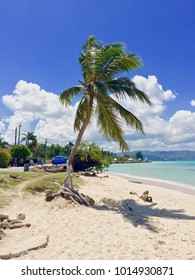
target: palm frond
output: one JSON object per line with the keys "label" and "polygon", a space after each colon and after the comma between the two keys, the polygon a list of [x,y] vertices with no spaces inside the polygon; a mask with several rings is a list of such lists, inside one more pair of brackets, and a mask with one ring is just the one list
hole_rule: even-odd
{"label": "palm frond", "polygon": [[107,108],[102,108],[106,106],[99,106],[97,112],[98,116],[97,121],[100,133],[104,136],[109,139],[113,139],[114,141],[118,142],[122,151],[128,151],[129,149],[128,145],[125,141],[123,137],[123,131],[120,123],[116,116],[114,115],[112,111]]}
{"label": "palm frond", "polygon": [[102,78],[102,72],[103,59],[102,50],[100,49],[93,49],[93,48],[85,54],[82,59],[82,63],[80,60],[81,66],[82,74],[84,78],[85,83],[88,83],[95,80],[101,80]]}
{"label": "palm frond", "polygon": [[124,52],[125,47],[124,44],[120,43],[114,43],[116,42],[112,43],[108,45],[106,45],[103,49],[103,53],[104,63],[105,67],[107,63],[108,64],[114,57],[122,55]]}
{"label": "palm frond", "polygon": [[78,106],[77,109],[75,117],[74,125],[74,129],[75,131],[79,131],[83,122],[83,121],[86,117],[88,109],[89,103],[89,99],[87,95],[84,95],[80,101]]}
{"label": "palm frond", "polygon": [[129,79],[124,77],[123,78],[119,78],[111,81],[106,81],[105,83],[108,87],[110,92],[119,99],[125,99],[128,97],[131,99],[138,100],[142,102],[151,106],[153,105],[148,96],[142,91],[136,88],[135,84]]}
{"label": "palm frond", "polygon": [[109,102],[108,96],[106,96],[100,92],[100,94],[96,97],[97,103],[97,116],[98,114],[97,122],[100,132],[103,135],[107,138],[110,139],[110,138],[119,143],[121,149],[125,151],[128,151],[128,145],[125,141],[123,137],[123,131],[121,122],[110,103]]}
{"label": "palm frond", "polygon": [[71,103],[71,102],[75,96],[85,91],[85,88],[82,86],[75,86],[73,87],[72,87],[66,90],[60,94],[60,101],[66,106],[70,105]]}
{"label": "palm frond", "polygon": [[142,64],[141,60],[138,55],[131,53],[124,53],[117,56],[113,56],[111,60],[107,64],[104,71],[105,73],[106,74],[113,78],[114,77],[118,74],[122,72],[128,72],[132,70],[134,70],[142,66]]}
{"label": "palm frond", "polygon": [[137,130],[144,134],[143,127],[143,126],[140,120],[132,113],[126,109],[121,105],[109,96],[108,97],[110,106],[117,112],[126,123],[128,125],[133,127]]}

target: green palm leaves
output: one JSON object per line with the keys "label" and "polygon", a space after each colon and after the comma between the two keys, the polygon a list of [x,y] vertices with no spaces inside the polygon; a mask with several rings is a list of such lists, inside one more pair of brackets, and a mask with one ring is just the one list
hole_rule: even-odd
{"label": "green palm leaves", "polygon": [[95,40],[94,36],[90,36],[82,49],[79,59],[83,80],[79,86],[75,86],[64,91],[60,96],[61,101],[65,106],[70,105],[72,101],[76,96],[80,96],[80,101],[77,110],[74,125],[75,131],[83,131],[89,123],[95,114],[97,117],[97,123],[100,131],[105,137],[110,138],[119,143],[121,150],[128,150],[128,146],[123,137],[122,120],[124,120],[126,124],[131,126],[143,133],[143,126],[139,119],[121,105],[116,100],[120,100],[129,98],[134,100],[138,100],[143,103],[150,105],[152,105],[147,95],[143,92],[137,89],[134,83],[128,77],[118,77],[119,74],[139,68],[142,64],[140,58],[136,55],[131,53],[125,52],[125,48],[123,44],[119,43],[112,43],[105,46],[99,41]]}

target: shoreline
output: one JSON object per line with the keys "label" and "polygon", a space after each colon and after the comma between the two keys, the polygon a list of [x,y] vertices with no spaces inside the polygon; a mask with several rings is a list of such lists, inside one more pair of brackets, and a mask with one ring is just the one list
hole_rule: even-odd
{"label": "shoreline", "polygon": [[152,178],[148,178],[136,176],[128,175],[128,174],[113,172],[108,172],[105,172],[105,174],[112,175],[120,177],[127,179],[132,180],[133,184],[137,182],[134,180],[138,180],[138,183],[145,184],[149,184],[153,186],[160,187],[167,189],[175,190],[176,191],[187,194],[195,195],[195,187],[189,185],[176,182],[169,181],[158,179]]}

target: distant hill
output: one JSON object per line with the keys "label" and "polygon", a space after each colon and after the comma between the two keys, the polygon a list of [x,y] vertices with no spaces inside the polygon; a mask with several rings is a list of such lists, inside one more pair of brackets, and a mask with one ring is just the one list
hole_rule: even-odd
{"label": "distant hill", "polygon": [[[145,150],[141,151],[145,159],[146,156],[149,160],[154,161],[165,161],[188,160],[195,160],[195,151],[184,150],[180,151],[150,151]],[[131,156],[135,155],[137,151],[130,152]],[[123,153],[118,153],[118,155],[123,155]]]}

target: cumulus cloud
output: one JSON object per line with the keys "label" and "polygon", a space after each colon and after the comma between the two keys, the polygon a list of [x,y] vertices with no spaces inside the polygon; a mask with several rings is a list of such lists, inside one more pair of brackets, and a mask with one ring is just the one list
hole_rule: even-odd
{"label": "cumulus cloud", "polygon": [[59,96],[51,92],[48,92],[40,88],[37,84],[31,83],[21,80],[17,84],[15,89],[12,94],[2,96],[2,101],[6,107],[13,111],[13,115],[8,118],[7,130],[5,134],[6,140],[13,144],[13,141],[15,128],[22,122],[22,131],[34,131],[40,141],[44,141],[45,138],[48,138],[50,142],[63,142],[71,140],[77,138],[73,131],[72,126],[73,119],[76,109],[76,105],[68,108],[66,108],[61,104],[59,100]]}
{"label": "cumulus cloud", "polygon": [[190,106],[195,106],[195,100],[191,100],[190,104],[192,105]]}
{"label": "cumulus cloud", "polygon": [[[176,98],[175,94],[170,90],[164,90],[154,75],[147,78],[140,76],[135,76],[132,80],[140,90],[144,91],[148,95],[154,106],[150,107],[137,101],[131,100],[119,101],[122,105],[137,116],[143,123],[145,133],[144,137],[141,133],[136,132],[133,128],[129,127],[124,124],[124,136],[129,145],[131,150],[142,149],[158,150],[195,149],[195,130],[194,126],[195,120],[195,113],[188,111],[178,111],[168,120],[163,119],[163,112],[167,109],[167,104]],[[73,123],[77,107],[77,103],[67,108],[60,103],[58,95],[40,88],[40,86],[34,83],[30,83],[21,80],[17,84],[13,92],[2,97],[2,103],[14,113],[0,120],[0,130],[7,142],[13,143],[15,127],[22,123],[22,132],[27,131],[33,131],[40,142],[44,142],[47,137],[49,144],[54,143],[58,143],[62,145],[75,140],[77,135],[73,130]],[[112,141],[105,140],[99,133],[96,126],[95,119],[85,132],[83,140],[90,141],[94,141],[104,149],[112,151],[119,151],[118,145]],[[192,100],[190,105],[194,106],[194,100]]]}
{"label": "cumulus cloud", "polygon": [[2,122],[4,121],[0,121],[0,131],[3,131],[5,128],[5,124]]}

